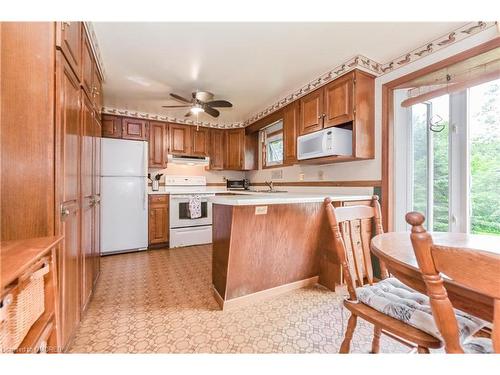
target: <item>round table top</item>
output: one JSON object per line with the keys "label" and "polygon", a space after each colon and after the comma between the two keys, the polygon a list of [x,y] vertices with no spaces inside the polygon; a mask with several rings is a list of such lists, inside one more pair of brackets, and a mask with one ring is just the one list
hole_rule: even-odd
{"label": "round table top", "polygon": [[[412,246],[410,238],[410,232],[390,232],[377,235],[371,240],[371,249],[374,254],[382,258],[390,258],[394,261],[418,270],[418,266]],[[430,232],[435,246],[446,246],[466,248],[493,253],[500,255],[500,236],[484,235],[477,235],[460,233],[440,232]]]}

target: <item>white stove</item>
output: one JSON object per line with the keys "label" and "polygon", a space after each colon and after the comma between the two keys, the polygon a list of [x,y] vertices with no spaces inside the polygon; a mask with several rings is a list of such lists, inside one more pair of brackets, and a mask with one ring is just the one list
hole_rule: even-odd
{"label": "white stove", "polygon": [[[206,192],[206,178],[203,176],[166,176],[165,184],[169,191],[170,197],[169,207],[170,239],[170,248],[212,243],[212,204],[208,198],[216,194]],[[189,214],[189,202],[194,196],[199,196],[201,201],[201,217],[197,218],[191,218]]]}

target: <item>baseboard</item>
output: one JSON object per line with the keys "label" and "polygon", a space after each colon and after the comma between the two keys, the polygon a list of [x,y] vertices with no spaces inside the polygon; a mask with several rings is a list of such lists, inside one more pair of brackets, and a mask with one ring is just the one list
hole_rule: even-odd
{"label": "baseboard", "polygon": [[217,290],[212,286],[215,298],[222,310],[226,310],[244,306],[273,297],[286,293],[293,290],[315,285],[318,284],[319,276],[315,276],[310,278],[301,280],[276,287],[268,289],[247,295],[228,300],[223,300]]}

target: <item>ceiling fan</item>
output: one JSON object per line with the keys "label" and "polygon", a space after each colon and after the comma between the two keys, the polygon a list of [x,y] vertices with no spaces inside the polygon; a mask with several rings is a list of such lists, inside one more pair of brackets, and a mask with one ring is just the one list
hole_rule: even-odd
{"label": "ceiling fan", "polygon": [[225,108],[232,107],[232,103],[228,101],[224,100],[213,100],[214,94],[209,92],[201,91],[197,91],[192,93],[192,99],[190,100],[183,97],[174,93],[170,93],[171,97],[180,102],[185,103],[184,105],[171,105],[161,106],[164,108],[190,108],[188,112],[185,115],[185,117],[189,117],[193,114],[197,114],[201,112],[204,112],[215,118],[219,116],[220,112],[213,107]]}

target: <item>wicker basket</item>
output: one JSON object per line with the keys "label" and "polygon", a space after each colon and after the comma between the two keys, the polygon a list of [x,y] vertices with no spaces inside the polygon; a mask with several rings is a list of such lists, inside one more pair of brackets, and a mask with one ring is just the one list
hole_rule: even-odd
{"label": "wicker basket", "polygon": [[39,269],[17,285],[4,296],[1,302],[0,313],[0,352],[6,353],[13,352],[17,349],[33,325],[43,313],[45,309],[44,275],[49,272],[49,266],[46,262],[43,267]]}

